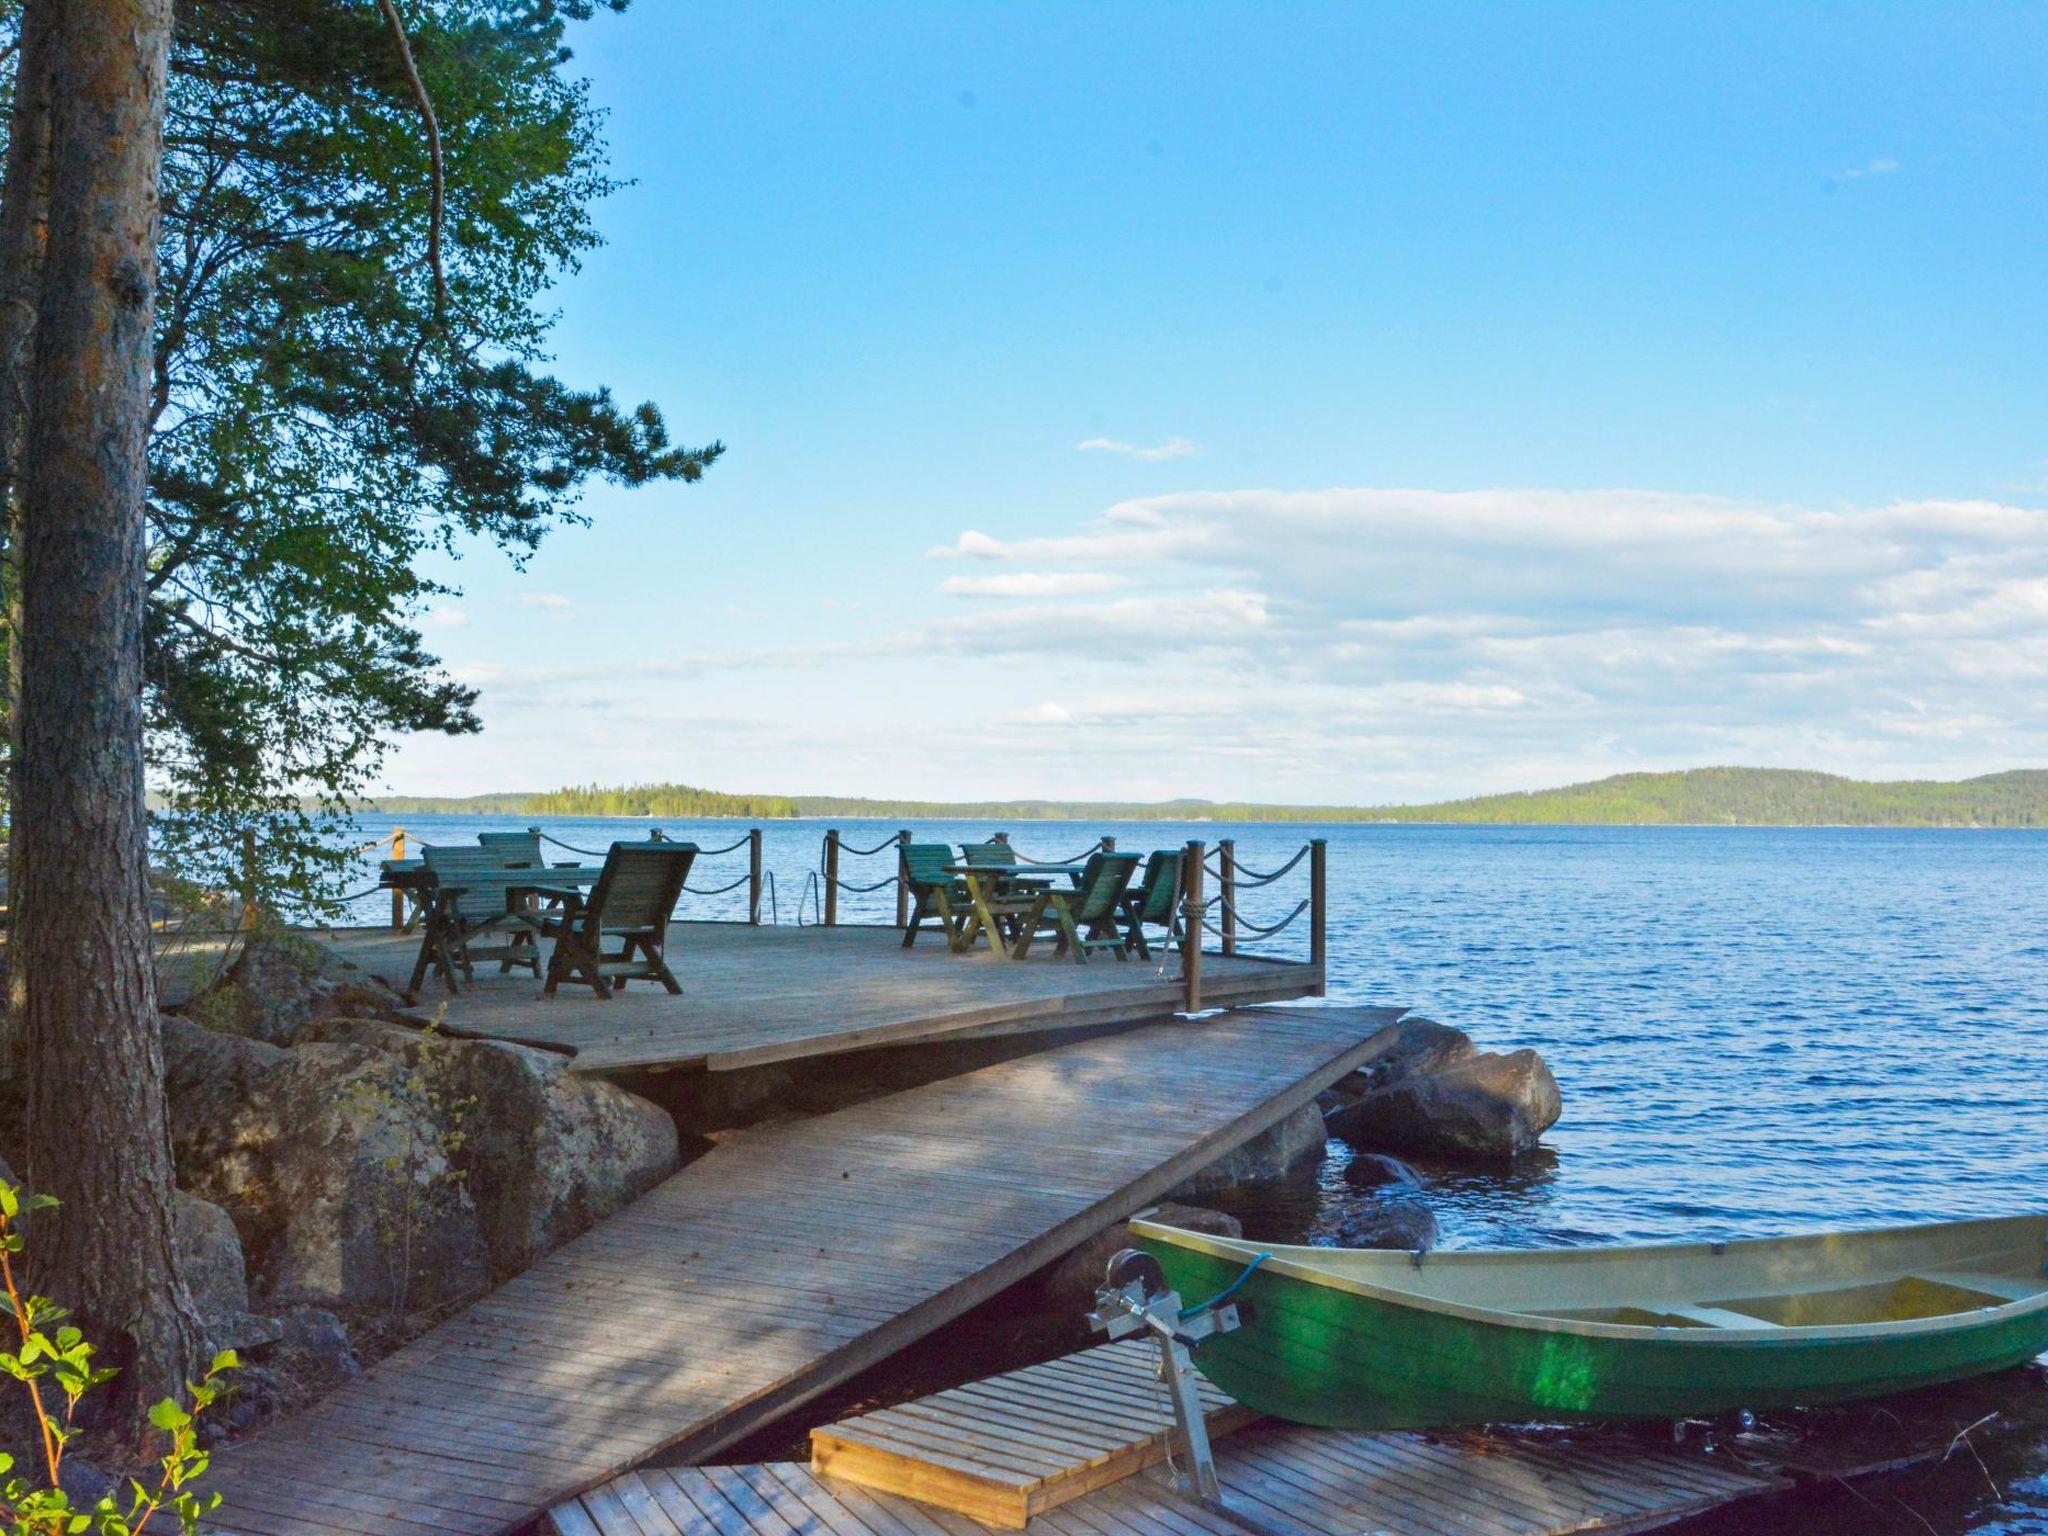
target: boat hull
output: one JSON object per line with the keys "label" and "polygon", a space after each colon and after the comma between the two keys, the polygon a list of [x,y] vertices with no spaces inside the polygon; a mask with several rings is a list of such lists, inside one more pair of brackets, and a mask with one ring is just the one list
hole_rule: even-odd
{"label": "boat hull", "polygon": [[[1495,1422],[1571,1422],[1674,1418],[1853,1401],[1976,1377],[2023,1364],[2048,1349],[2048,1309],[1989,1308],[1933,1330],[1817,1337],[1826,1330],[1786,1329],[1767,1339],[1732,1340],[1705,1329],[1640,1330],[1637,1337],[1601,1336],[1427,1310],[1340,1290],[1261,1268],[1248,1277],[1236,1296],[1248,1304],[1245,1327],[1203,1342],[1194,1355],[1198,1368],[1226,1393],[1259,1413],[1300,1423],[1345,1429],[1407,1429]],[[1244,1260],[1141,1237],[1184,1299],[1211,1297],[1241,1277]]]}

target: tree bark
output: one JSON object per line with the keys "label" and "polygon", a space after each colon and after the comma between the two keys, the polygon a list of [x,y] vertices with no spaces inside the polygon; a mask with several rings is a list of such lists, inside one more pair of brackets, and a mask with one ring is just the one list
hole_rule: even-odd
{"label": "tree bark", "polygon": [[[4,636],[5,664],[0,670],[0,713],[5,715],[6,795],[9,808],[19,802],[14,770],[18,757],[16,701],[20,692],[18,467],[29,413],[31,349],[46,247],[56,12],[50,7],[35,7],[25,14],[19,31],[15,91],[4,180],[0,185],[0,636]],[[13,1078],[20,1069],[20,1033],[24,996],[17,971],[9,968],[0,1023],[0,1076]],[[20,888],[9,840],[9,889]]]}
{"label": "tree bark", "polygon": [[56,57],[50,159],[48,244],[32,346],[30,414],[21,464],[21,679],[15,835],[21,858],[10,944],[25,985],[29,1184],[63,1203],[37,1222],[30,1256],[38,1284],[116,1344],[129,1404],[183,1393],[201,1338],[176,1259],[161,1044],[149,940],[143,741],[144,500],[163,114],[171,0],[29,0],[28,12],[55,11]]}

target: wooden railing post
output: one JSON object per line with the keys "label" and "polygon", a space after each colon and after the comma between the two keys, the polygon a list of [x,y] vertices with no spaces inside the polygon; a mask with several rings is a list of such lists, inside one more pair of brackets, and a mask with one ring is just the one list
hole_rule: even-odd
{"label": "wooden railing post", "polygon": [[909,829],[900,829],[895,839],[899,850],[899,866],[896,879],[896,914],[895,925],[900,929],[908,926],[910,909],[910,892],[906,850],[913,836]]}
{"label": "wooden railing post", "polygon": [[1112,854],[1116,851],[1117,841],[1114,835],[1105,835],[1100,840],[1101,851],[1106,854]]}
{"label": "wooden railing post", "polygon": [[1203,885],[1205,846],[1201,840],[1190,840],[1186,845],[1183,863],[1183,912],[1184,916],[1183,965],[1185,988],[1185,1012],[1192,1015],[1201,1011],[1201,974],[1203,905]]}
{"label": "wooden railing post", "polygon": [[822,920],[823,926],[832,927],[837,925],[838,905],[840,849],[840,832],[836,829],[828,829],[825,835],[823,913]]}
{"label": "wooden railing post", "polygon": [[1325,972],[1327,948],[1327,840],[1318,838],[1310,842],[1310,962],[1318,971],[1317,996],[1327,995]]}
{"label": "wooden railing post", "polygon": [[[394,930],[403,931],[406,925],[405,892],[401,887],[393,887],[391,894],[391,925]],[[407,835],[403,828],[396,828],[392,835],[392,857],[400,861],[406,857]]]}
{"label": "wooden railing post", "polygon": [[1235,955],[1237,946],[1235,905],[1237,885],[1234,838],[1219,839],[1219,899],[1221,935],[1220,950],[1224,956]]}
{"label": "wooden railing post", "polygon": [[749,830],[749,889],[748,924],[758,926],[761,921],[761,909],[764,891],[764,856],[763,829],[756,827]]}

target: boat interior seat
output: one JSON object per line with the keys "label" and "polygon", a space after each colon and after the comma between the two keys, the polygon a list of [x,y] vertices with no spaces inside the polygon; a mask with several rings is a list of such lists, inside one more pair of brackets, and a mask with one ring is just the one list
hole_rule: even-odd
{"label": "boat interior seat", "polygon": [[1966,1291],[1973,1291],[2006,1301],[2028,1300],[2048,1291],[2048,1276],[2029,1277],[1961,1272],[1924,1273],[1913,1277],[1924,1282]]}
{"label": "boat interior seat", "polygon": [[1764,1318],[1725,1308],[1709,1306],[1666,1306],[1658,1309],[1663,1313],[1700,1326],[1715,1328],[1775,1328],[1781,1325]]}

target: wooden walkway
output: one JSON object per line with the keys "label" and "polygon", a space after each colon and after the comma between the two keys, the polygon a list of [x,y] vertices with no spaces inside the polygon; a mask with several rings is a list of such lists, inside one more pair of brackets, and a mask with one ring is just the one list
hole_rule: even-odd
{"label": "wooden walkway", "polygon": [[[640,1468],[550,1511],[555,1536],[983,1536],[986,1528],[960,1512],[964,1504],[1029,1488],[1039,1500],[1025,1530],[1038,1536],[1245,1536],[1246,1529],[1136,1470],[1162,1458],[1163,1394],[1145,1366],[1151,1345],[1134,1341],[1087,1351],[814,1431],[812,1465]],[[1241,1429],[1219,1393],[1211,1403],[1211,1430],[1231,1434],[1215,1451],[1226,1504],[1261,1528],[1288,1536],[1557,1536],[1645,1532],[1737,1501],[1788,1491],[1806,1482],[1862,1476],[1944,1456],[2013,1390],[2009,1378],[1790,1419],[1787,1426],[1745,1435],[1733,1449],[1673,1444],[1661,1426],[1634,1431],[1467,1430],[1432,1434],[1365,1434],[1260,1422]],[[919,1472],[932,1479],[920,1499],[904,1495],[905,1479]],[[999,1498],[982,1512],[1000,1515],[1008,1501]]]}
{"label": "wooden walkway", "polygon": [[715,1148],[645,1197],[296,1418],[219,1453],[208,1483],[226,1496],[211,1524],[242,1536],[411,1536],[504,1531],[666,1449],[700,1459],[858,1373],[1057,1257],[1285,1116],[1383,1049],[1398,1009],[1247,1010],[1091,1039],[816,1118],[747,1132]]}
{"label": "wooden walkway", "polygon": [[[1098,957],[1084,966],[1041,952],[1020,963],[982,952],[951,955],[940,937],[926,934],[906,952],[898,929],[875,927],[751,927],[745,924],[679,923],[671,926],[670,957],[685,994],[639,985],[608,1001],[567,987],[547,1001],[529,976],[480,969],[477,983],[457,998],[430,982],[414,1011],[426,1018],[445,1008],[444,1025],[455,1031],[574,1051],[578,1070],[609,1071],[660,1066],[725,1070],[851,1049],[949,1035],[1149,1021],[1174,1015],[1183,1004],[1177,964]],[[1309,997],[1321,991],[1322,970],[1307,964],[1210,954],[1202,958],[1206,1006],[1224,1008]],[[419,939],[384,929],[342,929],[326,940],[344,959],[400,987],[408,980]]]}

